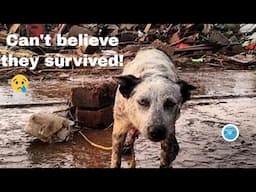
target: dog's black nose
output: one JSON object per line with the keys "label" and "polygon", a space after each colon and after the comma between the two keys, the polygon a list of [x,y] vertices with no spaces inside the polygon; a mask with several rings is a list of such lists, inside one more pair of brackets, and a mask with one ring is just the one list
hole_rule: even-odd
{"label": "dog's black nose", "polygon": [[149,130],[149,139],[156,142],[165,139],[166,135],[166,128],[163,126],[157,126],[155,127],[150,127]]}

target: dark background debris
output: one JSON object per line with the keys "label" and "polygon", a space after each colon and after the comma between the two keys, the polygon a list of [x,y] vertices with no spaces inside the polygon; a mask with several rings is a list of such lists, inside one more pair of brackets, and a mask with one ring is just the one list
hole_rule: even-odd
{"label": "dark background debris", "polygon": [[[112,50],[117,53],[124,55],[124,62],[126,63],[132,59],[141,47],[152,46],[165,51],[175,62],[177,67],[195,69],[209,67],[224,69],[252,69],[255,64],[256,36],[256,24],[0,24],[0,56],[9,51],[16,51],[25,52],[25,48],[34,54],[41,56],[41,63],[46,55],[51,54],[58,56],[75,56],[79,57],[85,54],[96,57],[104,55],[106,50]],[[56,34],[60,33],[68,37],[73,36],[77,36],[78,34],[85,33],[91,36],[114,36],[118,37],[120,42],[118,47],[112,47],[108,46],[102,47],[83,47],[58,47],[54,46],[48,47],[44,46],[43,42],[39,47],[7,47],[5,41],[8,33],[17,33],[22,36],[38,36],[43,33],[49,33],[54,38]],[[11,68],[9,70],[5,69],[2,72],[0,68],[0,79],[4,79],[12,75]],[[38,74],[39,70],[48,69],[45,65],[40,65],[34,72],[25,71],[25,73]],[[250,62],[241,62],[241,59],[248,54],[250,55]],[[240,58],[240,60],[234,59],[235,58]],[[203,62],[195,62],[199,60]]]}

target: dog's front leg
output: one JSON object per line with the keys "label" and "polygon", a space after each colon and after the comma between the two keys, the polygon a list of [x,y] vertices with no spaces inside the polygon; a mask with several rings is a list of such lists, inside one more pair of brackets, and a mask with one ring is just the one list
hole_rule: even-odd
{"label": "dog's front leg", "polygon": [[128,127],[126,123],[121,121],[122,120],[115,120],[114,123],[113,127],[112,140],[112,149],[111,164],[111,168],[120,168],[121,166],[121,156],[123,147],[128,130]]}
{"label": "dog's front leg", "polygon": [[175,159],[179,151],[179,146],[175,136],[175,134],[171,134],[169,137],[161,142],[161,149],[160,164],[160,168],[168,168],[172,167],[171,164]]}

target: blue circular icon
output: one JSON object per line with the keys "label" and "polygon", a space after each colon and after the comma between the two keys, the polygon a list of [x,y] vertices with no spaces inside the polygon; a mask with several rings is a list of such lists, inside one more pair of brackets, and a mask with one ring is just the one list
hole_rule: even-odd
{"label": "blue circular icon", "polygon": [[225,140],[230,142],[234,141],[238,138],[239,134],[239,130],[238,129],[235,125],[231,124],[228,124],[224,126],[222,130],[222,136]]}

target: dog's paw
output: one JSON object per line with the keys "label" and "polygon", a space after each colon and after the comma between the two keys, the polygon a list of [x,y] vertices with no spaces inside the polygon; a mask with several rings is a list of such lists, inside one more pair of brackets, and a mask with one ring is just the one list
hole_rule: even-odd
{"label": "dog's paw", "polygon": [[132,144],[127,144],[125,143],[123,147],[122,154],[125,155],[131,155],[132,153]]}

